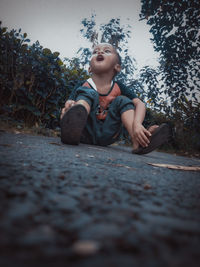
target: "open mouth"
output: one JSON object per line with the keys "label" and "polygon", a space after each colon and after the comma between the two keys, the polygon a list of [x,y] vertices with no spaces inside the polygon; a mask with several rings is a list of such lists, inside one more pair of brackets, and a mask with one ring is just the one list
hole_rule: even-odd
{"label": "open mouth", "polygon": [[104,59],[105,58],[101,55],[98,55],[97,57],[97,61],[103,61]]}

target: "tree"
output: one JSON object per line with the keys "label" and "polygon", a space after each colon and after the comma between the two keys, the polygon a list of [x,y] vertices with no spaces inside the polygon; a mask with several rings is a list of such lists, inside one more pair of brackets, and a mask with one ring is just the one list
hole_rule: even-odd
{"label": "tree", "polygon": [[200,40],[199,28],[200,26],[200,4],[199,0],[184,0],[180,1],[172,0],[141,0],[142,6],[140,17],[147,20],[147,24],[151,26],[150,31],[152,34],[152,40],[156,51],[160,52],[160,68],[163,84],[162,88],[164,94],[170,98],[171,103],[166,110],[175,126],[176,140],[180,147],[187,150],[192,149],[196,150],[200,149],[200,144],[198,140],[200,140],[200,119],[199,115],[200,111],[200,107],[198,103],[200,95],[200,52],[199,54]]}
{"label": "tree", "polygon": [[181,98],[184,102],[185,97],[189,97],[195,100],[197,100],[200,90],[200,71],[199,66],[200,56],[199,52],[200,40],[199,30],[200,4],[199,0],[184,0],[180,1],[172,0],[141,0],[142,6],[140,17],[143,19],[147,19],[147,22],[151,27],[150,31],[153,36],[152,40],[153,40],[155,50],[161,53],[160,59],[162,74],[163,72],[162,79],[164,81],[166,88],[163,92],[170,96],[172,107],[176,108],[177,101]]}
{"label": "tree", "polygon": [[[131,31],[130,25],[122,25],[119,18],[112,19],[106,24],[102,24],[98,28],[95,21],[95,15],[92,15],[90,19],[83,19],[82,22],[83,28],[80,30],[84,38],[85,38],[91,43],[91,47],[93,47],[100,42],[107,42],[113,45],[118,51],[122,59],[122,71],[118,74],[117,79],[125,84],[130,90],[134,90],[137,94],[139,98],[146,101],[148,106],[152,108],[158,108],[161,98],[159,97],[160,91],[158,77],[160,75],[160,71],[156,69],[156,70],[147,66],[140,70],[139,78],[136,77],[135,72],[136,68],[135,67],[136,62],[134,58],[131,57],[128,46],[128,42],[130,37]],[[91,50],[88,48],[81,48],[77,53],[81,53],[80,58],[83,65],[88,64],[91,54]]]}
{"label": "tree", "polygon": [[139,81],[143,88],[143,91],[144,99],[150,108],[159,108],[160,110],[160,101],[163,100],[163,97],[161,97],[160,92],[160,85],[159,81],[160,71],[157,69],[152,68],[148,66],[144,66],[140,71],[139,76]]}
{"label": "tree", "polygon": [[[123,24],[122,26],[119,18],[114,18],[110,20],[107,24],[101,24],[98,28],[95,21],[95,15],[92,15],[90,19],[84,18],[81,23],[82,23],[83,27],[80,31],[82,33],[83,37],[87,39],[91,44],[91,48],[97,44],[102,42],[106,42],[112,44],[118,51],[122,59],[122,70],[118,76],[118,80],[122,80],[128,87],[133,79],[134,75],[135,65],[136,62],[134,58],[130,56],[128,45],[128,41],[130,37],[130,25],[124,26]],[[91,49],[87,48],[80,48],[78,52],[82,65],[84,66],[89,63],[89,59],[91,55]]]}

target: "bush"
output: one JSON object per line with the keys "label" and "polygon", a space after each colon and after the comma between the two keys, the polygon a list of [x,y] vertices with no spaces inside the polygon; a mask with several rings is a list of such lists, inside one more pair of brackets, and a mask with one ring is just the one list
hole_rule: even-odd
{"label": "bush", "polygon": [[178,152],[179,151],[186,151],[192,154],[200,152],[200,103],[187,100],[187,98],[184,98],[177,100],[176,109],[170,110],[171,112],[164,113],[153,110],[147,109],[146,117],[144,123],[145,127],[155,124],[168,123],[172,130],[172,138],[168,144],[163,146],[163,148],[168,149],[174,149]]}
{"label": "bush", "polygon": [[192,152],[193,151],[199,152],[200,150],[200,103],[196,102],[189,101],[185,98],[177,101],[176,105],[176,109],[174,112],[172,119],[171,119],[173,123],[175,132],[175,143],[178,149],[184,151]]}
{"label": "bush", "polygon": [[59,53],[57,52],[52,53],[50,49],[42,47],[38,41],[32,45],[27,45],[30,41],[27,37],[27,33],[21,34],[21,30],[18,31],[14,30],[8,31],[7,28],[2,28],[0,23],[0,45],[1,49],[0,56],[0,82],[1,80],[0,89],[0,112],[5,114],[5,113],[14,118],[22,120],[27,124],[31,126],[36,123],[46,125],[52,127],[52,121],[54,125],[58,124],[61,106],[63,106],[67,96],[68,96],[77,80],[85,80],[87,76],[86,72],[82,69],[76,69],[74,65],[68,68],[66,66],[59,57]]}

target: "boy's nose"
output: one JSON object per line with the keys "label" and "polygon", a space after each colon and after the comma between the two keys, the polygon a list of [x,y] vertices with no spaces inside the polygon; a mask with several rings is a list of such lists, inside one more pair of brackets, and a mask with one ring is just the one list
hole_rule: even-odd
{"label": "boy's nose", "polygon": [[99,50],[98,53],[99,54],[103,54],[105,52],[103,50]]}

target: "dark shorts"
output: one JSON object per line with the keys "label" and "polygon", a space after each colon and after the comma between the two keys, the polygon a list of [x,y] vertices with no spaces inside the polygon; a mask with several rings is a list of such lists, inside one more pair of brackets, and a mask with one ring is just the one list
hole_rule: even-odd
{"label": "dark shorts", "polygon": [[125,96],[119,96],[114,99],[109,106],[108,112],[105,120],[101,120],[97,119],[96,115],[98,110],[99,102],[99,95],[96,90],[86,87],[82,87],[77,88],[76,92],[75,101],[81,100],[85,100],[90,106],[91,110],[88,116],[87,123],[83,131],[81,138],[81,142],[83,143],[106,146],[113,143],[117,141],[120,135],[122,129],[121,114],[126,111],[134,108],[132,100]]}

